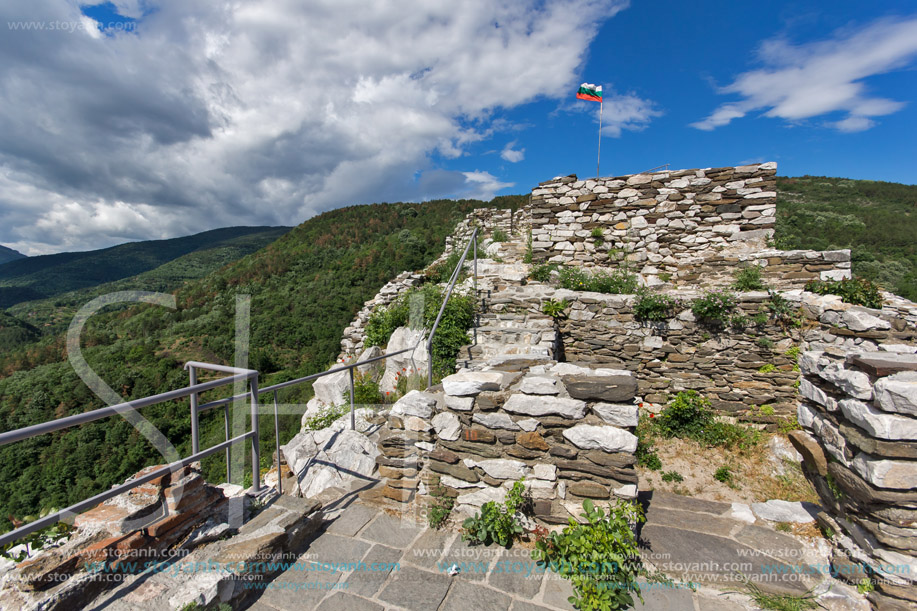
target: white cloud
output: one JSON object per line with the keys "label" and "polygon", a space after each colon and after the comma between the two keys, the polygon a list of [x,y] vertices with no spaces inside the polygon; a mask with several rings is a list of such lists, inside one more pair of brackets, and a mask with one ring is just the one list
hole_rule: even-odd
{"label": "white cloud", "polygon": [[903,108],[905,103],[874,96],[867,91],[864,79],[907,66],[917,55],[917,18],[903,20],[882,20],[874,22],[859,30],[839,32],[830,40],[793,46],[782,38],[764,42],[759,49],[759,58],[765,67],[740,74],[733,83],[721,89],[720,93],[741,95],[740,101],[722,105],[706,118],[690,125],[701,130],[712,130],[754,111],[763,111],[764,116],[796,121],[836,112],[846,113],[846,118],[826,124],[842,131],[860,131],[872,127],[876,122],[869,118],[893,113]]}
{"label": "white cloud", "polygon": [[466,180],[466,189],[462,197],[486,200],[492,199],[496,193],[503,189],[514,186],[514,183],[501,182],[487,171],[474,171],[472,172],[462,172]]}
{"label": "white cloud", "polygon": [[517,149],[512,148],[516,145],[517,141],[512,141],[507,144],[500,153],[501,158],[508,162],[515,163],[523,161],[525,156],[525,148]]}
{"label": "white cloud", "polygon": [[602,131],[604,135],[618,138],[623,130],[640,131],[646,128],[652,119],[664,113],[656,109],[651,101],[643,99],[633,94],[607,96],[603,98],[602,120],[603,124]]}
{"label": "white cloud", "polygon": [[[9,188],[0,190],[0,242],[22,246],[31,253],[107,246],[131,237],[162,237],[235,224],[294,224],[327,209],[362,202],[492,193],[509,185],[486,172],[444,172],[436,168],[437,157],[463,159],[469,144],[493,137],[496,111],[545,97],[564,97],[578,81],[586,51],[600,24],[627,6],[627,0],[480,0],[388,2],[267,0],[196,3],[162,0],[141,17],[142,2],[116,1],[122,14],[140,18],[136,30],[94,37],[86,29],[69,32],[7,31],[0,39],[0,175]],[[80,22],[78,4],[47,0],[19,0],[0,4],[0,21],[32,20]]]}

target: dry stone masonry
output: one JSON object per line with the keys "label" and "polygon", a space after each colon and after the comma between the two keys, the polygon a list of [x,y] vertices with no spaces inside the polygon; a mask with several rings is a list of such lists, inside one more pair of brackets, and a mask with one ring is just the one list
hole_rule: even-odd
{"label": "dry stone masonry", "polygon": [[868,577],[875,577],[876,591],[869,596],[879,608],[898,609],[913,608],[917,603],[917,347],[898,345],[887,351],[861,353],[832,350],[804,352],[798,360],[802,373],[798,419],[804,430],[792,433],[791,439],[805,459],[806,467],[828,512],[819,515],[819,522],[837,534],[833,564],[837,573],[855,582]]}
{"label": "dry stone masonry", "polygon": [[765,278],[775,286],[800,287],[811,278],[840,279],[850,276],[850,252],[781,251],[765,247],[773,233],[776,207],[776,162],[757,165],[672,171],[579,181],[575,176],[560,177],[540,184],[531,194],[532,260],[590,266],[612,265],[623,257],[650,286],[664,283],[693,284],[699,280],[703,268],[705,284],[731,280],[734,267],[741,262],[763,266]]}

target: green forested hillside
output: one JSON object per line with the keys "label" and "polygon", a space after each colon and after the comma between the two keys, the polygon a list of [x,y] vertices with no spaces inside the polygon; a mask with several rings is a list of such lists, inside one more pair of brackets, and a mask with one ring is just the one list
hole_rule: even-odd
{"label": "green forested hillside", "polygon": [[[474,200],[440,200],[417,204],[377,204],[336,209],[309,220],[265,248],[199,280],[190,281],[177,291],[177,310],[145,305],[119,309],[90,318],[82,337],[83,354],[94,370],[125,398],[138,398],[187,384],[182,362],[192,359],[232,364],[234,355],[233,339],[236,295],[251,295],[251,366],[267,373],[260,381],[264,385],[316,372],[328,367],[338,352],[341,333],[365,301],[373,296],[383,284],[402,271],[422,269],[442,251],[446,237],[465,214],[486,203]],[[111,419],[0,448],[0,516],[24,516],[44,507],[62,507],[122,480],[145,465],[163,461],[123,419]],[[0,429],[8,430],[102,406],[65,361],[62,336],[44,337],[33,367],[0,378]],[[190,424],[187,401],[147,408],[142,411],[183,453],[189,453]],[[202,421],[202,446],[222,440],[222,419],[212,413]],[[208,477],[218,481],[224,475],[222,459],[205,462]],[[309,389],[295,388],[280,396],[281,403],[306,400]],[[299,429],[299,416],[284,417],[283,442]],[[263,448],[273,448],[273,421],[262,421]],[[527,198],[502,198],[495,204],[506,207],[517,206]],[[34,344],[18,347],[16,355],[34,350]]]}
{"label": "green forested hillside", "polygon": [[804,176],[795,178],[777,177],[778,198],[775,240],[778,247],[786,249],[800,248],[821,250],[851,248],[854,274],[879,282],[883,288],[917,302],[917,185],[837,178]]}
{"label": "green forested hillside", "polygon": [[70,291],[91,287],[143,273],[190,253],[228,247],[240,248],[252,252],[277,238],[290,229],[285,227],[233,227],[218,229],[180,238],[127,243],[101,250],[62,253],[17,259],[0,266],[0,307],[7,308],[18,303],[52,297]]}
{"label": "green forested hillside", "polygon": [[4,246],[0,245],[0,265],[12,261],[19,259],[25,258],[25,255],[17,251]]}

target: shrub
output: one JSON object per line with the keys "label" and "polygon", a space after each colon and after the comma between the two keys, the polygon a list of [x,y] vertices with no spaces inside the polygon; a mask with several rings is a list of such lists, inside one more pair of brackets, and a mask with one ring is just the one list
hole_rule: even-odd
{"label": "shrub", "polygon": [[[354,370],[354,403],[364,405],[374,405],[383,403],[383,398],[377,382],[373,380],[370,375],[362,374],[358,370]],[[344,395],[345,400],[349,405],[350,401],[349,390],[345,390]]]}
{"label": "shrub", "polygon": [[533,267],[529,275],[530,279],[542,282],[546,282],[550,280],[551,272],[559,268],[557,264],[541,264]]}
{"label": "shrub", "polygon": [[741,267],[735,272],[734,277],[735,281],[732,285],[733,290],[746,291],[763,290],[765,286],[761,278],[761,268],[755,265],[746,265]]}
{"label": "shrub", "polygon": [[769,300],[766,306],[769,311],[772,318],[777,322],[784,325],[801,326],[802,321],[797,315],[791,302],[785,298],[779,293],[772,291],[768,291],[769,295]]}
{"label": "shrub", "polygon": [[563,530],[538,539],[531,556],[573,583],[574,595],[567,600],[577,609],[590,610],[610,610],[627,609],[634,605],[634,593],[643,601],[636,579],[641,570],[641,562],[633,527],[644,520],[641,506],[620,500],[610,506],[607,514],[588,499],[583,504],[582,516],[586,519],[585,525],[572,518]]}
{"label": "shrub", "polygon": [[793,360],[797,360],[801,350],[799,346],[794,345],[789,348],[784,352],[784,356]]}
{"label": "shrub", "polygon": [[589,273],[580,268],[566,267],[560,270],[561,287],[571,290],[597,292],[609,294],[629,294],[636,293],[638,287],[637,276],[625,268],[615,270],[610,273],[602,272]]}
{"label": "shrub", "polygon": [[644,321],[661,321],[673,317],[683,305],[681,301],[672,297],[663,294],[651,293],[644,289],[637,292],[637,297],[633,309],[635,318]]}
{"label": "shrub", "polygon": [[722,326],[726,325],[732,312],[736,306],[736,299],[734,295],[728,292],[718,291],[712,291],[692,301],[691,309],[696,318],[701,322],[709,325]]}
{"label": "shrub", "polygon": [[638,444],[635,454],[638,464],[652,471],[659,471],[662,467],[662,463],[651,442],[646,441],[638,437]]}
{"label": "shrub", "polygon": [[771,373],[777,370],[776,366],[774,364],[768,363],[759,368],[758,371],[760,373]]}
{"label": "shrub", "polygon": [[728,485],[732,485],[734,475],[732,471],[729,466],[723,464],[714,474],[714,479]]}
{"label": "shrub", "polygon": [[322,408],[316,415],[306,419],[302,429],[306,430],[315,431],[325,429],[345,414],[349,412],[349,405],[343,405],[339,406],[333,406]]}
{"label": "shrub", "polygon": [[542,312],[556,319],[561,319],[566,318],[565,310],[570,306],[569,302],[565,299],[558,301],[550,299],[542,304]]}
{"label": "shrub", "polygon": [[365,327],[365,346],[386,346],[392,334],[397,328],[408,324],[409,318],[409,306],[407,300],[401,299],[385,308],[376,309],[370,316]]}
{"label": "shrub", "polygon": [[764,349],[770,349],[773,347],[774,343],[770,338],[766,337],[760,337],[756,340],[756,344],[760,347]]}
{"label": "shrub", "polygon": [[517,517],[517,512],[526,512],[530,510],[530,500],[525,495],[524,483],[520,480],[513,484],[512,489],[508,492],[502,505],[490,501],[481,506],[481,512],[472,517],[467,518],[463,523],[462,539],[471,543],[487,545],[494,543],[508,548],[512,546],[513,541],[522,535],[523,529]]}
{"label": "shrub", "polygon": [[876,309],[881,309],[883,301],[879,291],[879,286],[867,279],[858,277],[839,281],[827,280],[813,280],[805,285],[805,290],[823,295],[831,294],[840,296],[844,302]]}
{"label": "shrub", "polygon": [[447,520],[454,506],[455,500],[451,497],[446,495],[446,489],[441,486],[433,490],[431,495],[433,500],[428,509],[428,525],[433,529],[439,529]]}
{"label": "shrub", "polygon": [[748,448],[758,444],[761,439],[761,433],[755,429],[719,421],[711,409],[709,401],[694,390],[679,392],[664,411],[652,420],[654,429],[664,436],[670,438],[675,437],[692,439],[707,446]]}
{"label": "shrub", "polygon": [[672,470],[663,472],[661,477],[663,482],[677,482],[679,483],[684,481],[684,478],[679,472]]}
{"label": "shrub", "polygon": [[507,242],[507,235],[503,230],[499,229],[493,229],[491,236],[493,242]]}

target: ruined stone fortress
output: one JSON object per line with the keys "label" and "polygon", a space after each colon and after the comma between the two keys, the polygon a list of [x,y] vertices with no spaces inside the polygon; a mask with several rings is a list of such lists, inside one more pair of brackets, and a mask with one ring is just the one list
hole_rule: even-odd
{"label": "ruined stone fortress", "polygon": [[[857,563],[883,578],[876,597],[892,606],[917,603],[917,305],[886,292],[880,311],[843,303],[839,297],[803,291],[808,280],[850,278],[850,251],[782,251],[769,246],[777,216],[776,163],[758,165],[668,172],[583,180],[568,175],[539,184],[526,207],[517,211],[477,210],[459,225],[444,254],[463,247],[475,226],[492,236],[495,229],[511,236],[507,242],[483,242],[490,259],[478,262],[478,283],[483,311],[475,331],[476,342],[459,353],[459,371],[425,392],[412,392],[396,403],[379,440],[380,475],[388,480],[383,494],[401,503],[420,503],[437,486],[455,497],[459,513],[470,514],[488,500],[500,501],[512,482],[524,476],[540,522],[561,525],[577,514],[584,499],[632,498],[636,493],[635,430],[641,409],[659,409],[677,391],[693,389],[703,394],[721,414],[766,427],[785,416],[797,416],[801,429],[790,434],[824,503],[818,522],[835,534],[836,564]],[[800,324],[713,328],[694,318],[688,301],[713,289],[728,289],[739,266],[759,265],[764,283],[790,306]],[[533,263],[555,263],[597,270],[627,266],[647,289],[682,299],[682,306],[666,321],[642,322],[634,318],[635,295],[614,295],[567,290],[527,278],[531,266],[522,262],[525,250]],[[405,274],[379,292],[344,334],[342,353],[355,356],[363,349],[362,328],[370,313],[419,281],[419,275]],[[748,320],[774,299],[768,291],[737,292],[737,312]],[[555,321],[541,312],[545,302],[567,302],[567,316]],[[912,566],[910,575],[883,573],[883,566]]]}

